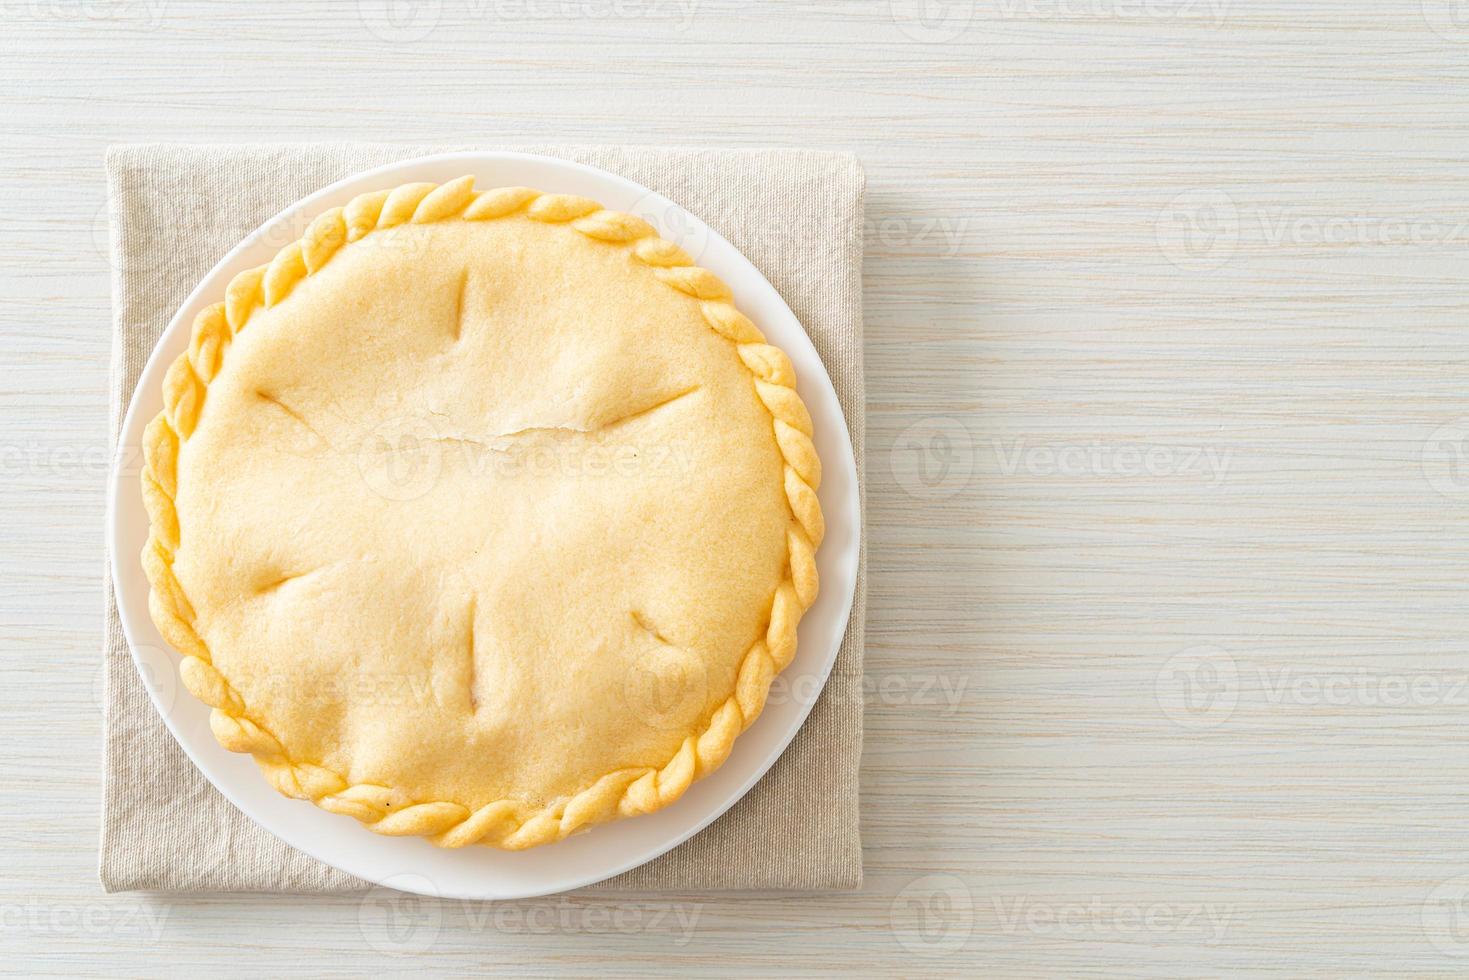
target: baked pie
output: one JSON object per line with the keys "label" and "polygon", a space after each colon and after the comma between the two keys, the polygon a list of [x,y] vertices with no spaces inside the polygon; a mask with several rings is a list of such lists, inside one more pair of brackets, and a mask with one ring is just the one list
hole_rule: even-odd
{"label": "baked pie", "polygon": [[818,593],[815,553],[825,530],[816,494],[821,468],[789,359],[734,307],[728,287],[642,220],[579,197],[513,187],[478,192],[469,177],[368,193],[320,215],[267,265],[239,274],[194,323],[188,350],[167,370],[162,411],[146,428],[143,487],[152,528],[143,556],[154,623],[180,654],[185,687],[212,708],[212,731],[228,750],[250,753],[276,789],[391,835],[421,835],[444,847],[477,843],[518,850],[556,841],[593,824],[664,808],[724,761],[736,737],[760,715],[773,677],[793,659],[798,621]]}

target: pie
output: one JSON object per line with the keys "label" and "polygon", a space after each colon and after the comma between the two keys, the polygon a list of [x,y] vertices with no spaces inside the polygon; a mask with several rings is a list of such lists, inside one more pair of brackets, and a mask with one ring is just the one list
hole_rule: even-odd
{"label": "pie", "polygon": [[152,529],[141,559],[151,585],[150,614],[180,655],[184,686],[212,708],[211,730],[228,750],[250,753],[276,789],[390,835],[421,835],[446,848],[476,843],[517,850],[557,841],[593,824],[665,808],[726,759],[737,736],[760,715],[773,677],[793,659],[798,621],[818,593],[815,554],[825,527],[816,494],[821,468],[789,359],[734,307],[728,287],[640,219],[579,197],[514,187],[477,192],[469,177],[368,193],[320,215],[267,265],[239,274],[194,323],[188,349],[166,372],[162,412],[147,426],[142,484]]}

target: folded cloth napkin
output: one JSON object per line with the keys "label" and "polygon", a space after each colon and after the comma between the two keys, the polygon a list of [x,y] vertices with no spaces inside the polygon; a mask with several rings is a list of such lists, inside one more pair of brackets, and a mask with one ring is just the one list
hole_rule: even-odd
{"label": "folded cloth napkin", "polygon": [[[124,412],[146,360],[175,311],[212,266],[247,234],[286,206],[340,178],[394,161],[468,147],[342,144],[284,145],[132,145],[112,148],[107,156],[114,302],[114,338],[111,371],[111,438],[115,446]],[[774,284],[808,331],[837,389],[862,473],[864,418],[861,274],[864,175],[851,155],[778,149],[749,151],[571,146],[525,146],[509,148],[575,160],[618,173],[663,194],[730,240]],[[255,825],[207,783],[170,736],[137,676],[119,621],[108,567],[105,579],[106,714],[100,876],[106,890],[339,892],[364,888],[367,884],[297,851]],[[672,852],[593,888],[619,890],[853,889],[863,880],[858,820],[858,769],[862,732],[862,668],[866,566],[833,675],[803,729],[769,773],[724,817]]]}

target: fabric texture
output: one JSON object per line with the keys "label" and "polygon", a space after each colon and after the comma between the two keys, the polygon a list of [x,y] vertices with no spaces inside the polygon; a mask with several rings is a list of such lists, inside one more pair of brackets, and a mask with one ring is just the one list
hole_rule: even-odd
{"label": "fabric texture", "polygon": [[[252,230],[294,201],[353,173],[399,160],[470,147],[354,144],[204,145],[115,146],[107,155],[114,306],[110,435],[113,444],[144,364],[175,311],[213,265]],[[765,274],[806,327],[830,374],[845,413],[861,475],[863,462],[864,410],[861,281],[864,175],[851,155],[780,149],[750,151],[539,145],[504,148],[565,158],[607,169],[658,191],[723,235]],[[141,684],[121,629],[108,568],[104,577],[106,710],[100,877],[105,890],[343,892],[364,889],[367,883],[317,861],[256,826],[208,783],[169,734]],[[765,777],[722,818],[670,853],[586,891],[842,890],[860,887],[862,874],[858,813],[858,772],[862,734],[862,663],[865,598],[865,553],[851,617],[831,678],[799,735]],[[280,245],[298,237],[301,229],[281,229]]]}

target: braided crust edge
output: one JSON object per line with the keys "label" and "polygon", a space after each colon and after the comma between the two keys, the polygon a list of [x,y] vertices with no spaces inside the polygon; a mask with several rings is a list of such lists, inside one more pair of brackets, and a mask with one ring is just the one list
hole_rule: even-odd
{"label": "braided crust edge", "polygon": [[[471,175],[442,184],[414,183],[362,195],[315,218],[301,239],[282,248],[270,263],[238,274],[227,286],[224,301],[207,307],[195,319],[188,348],[167,370],[163,386],[164,409],[144,429],[142,490],[151,532],[140,559],[150,584],[149,613],[163,636],[183,655],[179,672],[187,690],[212,708],[211,730],[225,749],[250,754],[278,792],[357,819],[376,833],[397,836],[424,836],[443,848],[479,843],[514,851],[554,842],[593,824],[659,810],[680,798],[689,785],[721,766],[736,739],[762,712],[773,678],[795,657],[798,621],[819,592],[815,553],[825,533],[817,492],[821,476],[810,415],[796,392],[793,365],[732,303],[729,288],[638,216],[604,209],[591,199],[512,186],[476,193]],[[733,694],[713,712],[705,731],[690,735],[662,768],[634,767],[608,773],[574,795],[542,808],[507,798],[474,809],[453,801],[412,801],[390,786],[350,783],[335,771],[292,759],[274,735],[248,716],[243,698],[213,665],[209,651],[195,629],[196,615],[172,569],[180,530],[175,504],[179,448],[193,432],[211,384],[235,335],[246,327],[253,312],[285,301],[299,281],[323,268],[337,252],[377,230],[449,220],[488,221],[518,214],[538,222],[566,224],[590,239],[626,249],[669,287],[697,300],[709,328],[733,343],[772,419],[775,439],[784,460],[783,481],[792,516],[787,533],[789,558],[785,576],[773,595],[766,636],[752,645],[741,662]]]}

